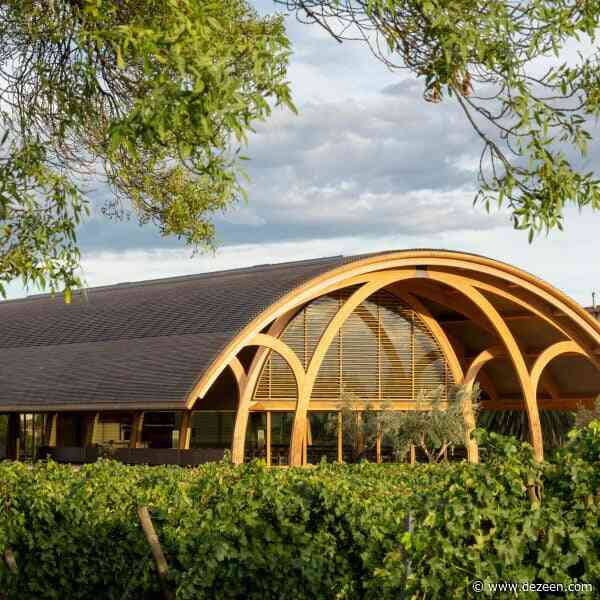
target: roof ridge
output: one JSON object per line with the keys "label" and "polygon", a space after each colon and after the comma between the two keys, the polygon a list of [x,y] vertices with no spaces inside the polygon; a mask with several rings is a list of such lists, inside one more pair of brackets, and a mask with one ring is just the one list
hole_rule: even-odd
{"label": "roof ridge", "polygon": [[[180,283],[234,274],[253,273],[260,272],[269,268],[275,269],[305,264],[310,265],[337,259],[350,258],[343,255],[333,255],[331,256],[274,263],[265,263],[243,267],[238,267],[230,269],[222,269],[215,271],[208,271],[183,275],[135,281],[129,281],[72,290],[73,295],[82,296],[91,291],[105,291],[121,289],[127,289],[172,283]],[[4,304],[51,298],[53,293],[40,293],[28,295],[22,298],[0,301],[0,306]],[[60,296],[60,291],[54,295]]]}

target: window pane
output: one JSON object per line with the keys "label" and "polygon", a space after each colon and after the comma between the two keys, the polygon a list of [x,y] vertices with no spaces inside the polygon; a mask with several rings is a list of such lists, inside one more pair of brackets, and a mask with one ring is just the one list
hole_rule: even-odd
{"label": "window pane", "polygon": [[325,457],[329,463],[337,461],[337,412],[310,412],[308,416],[309,420],[309,428],[307,452],[308,463],[313,464],[317,464]]}
{"label": "window pane", "polygon": [[260,413],[254,412],[249,415],[248,425],[246,433],[245,448],[245,460],[251,460],[257,458],[266,459],[266,414],[261,412]]}
{"label": "window pane", "polygon": [[0,460],[5,459],[7,455],[8,429],[8,415],[0,415]]}
{"label": "window pane", "polygon": [[190,448],[231,448],[235,418],[235,411],[194,411],[192,414]]}
{"label": "window pane", "polygon": [[175,412],[159,411],[161,412],[148,412],[144,413],[142,437],[142,446],[150,448],[177,448],[178,444],[181,415]]}
{"label": "window pane", "polygon": [[272,440],[271,447],[271,461],[272,465],[287,465],[289,458],[289,450],[294,416],[294,412],[273,412],[271,419],[272,425],[271,430],[271,436]]}

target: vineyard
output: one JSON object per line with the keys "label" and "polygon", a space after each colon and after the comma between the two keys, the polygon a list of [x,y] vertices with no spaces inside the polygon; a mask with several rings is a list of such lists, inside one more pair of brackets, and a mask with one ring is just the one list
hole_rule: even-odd
{"label": "vineyard", "polygon": [[[174,467],[128,467],[108,460],[76,470],[50,462],[32,466],[8,462],[0,465],[0,550],[5,558],[0,564],[0,588],[8,598],[129,599],[172,597],[184,599],[423,598],[469,598],[471,581],[585,582],[600,586],[600,468],[600,423],[596,421],[577,433],[552,461],[541,465],[534,462],[530,447],[493,434],[477,433],[489,457],[486,464],[386,465],[325,465],[303,469],[267,469],[261,462],[237,467],[226,464],[211,464],[193,469]],[[152,551],[138,517],[140,506],[147,507],[168,567],[161,582]],[[539,597],[534,591],[519,597]]]}

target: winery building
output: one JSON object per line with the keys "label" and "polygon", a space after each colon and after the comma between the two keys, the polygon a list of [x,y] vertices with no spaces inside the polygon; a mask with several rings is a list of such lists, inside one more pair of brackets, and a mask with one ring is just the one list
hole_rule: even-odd
{"label": "winery building", "polygon": [[[228,449],[235,463],[259,456],[271,464],[301,465],[322,460],[348,460],[353,451],[344,444],[340,411],[349,396],[358,415],[366,409],[412,410],[422,406],[422,398],[435,390],[447,399],[457,384],[480,385],[482,411],[525,411],[537,458],[544,456],[540,411],[572,410],[593,404],[600,391],[600,322],[595,314],[539,278],[510,265],[477,255],[439,250],[405,250],[350,257],[341,256],[93,288],[75,294],[69,305],[59,296],[40,295],[0,303],[0,457],[27,459],[51,456],[60,461],[87,462],[107,454],[126,462],[195,464],[221,458]],[[471,461],[479,458],[475,442],[465,441],[465,452]],[[475,415],[465,406],[467,431],[475,427]],[[379,443],[370,459],[387,460]]]}

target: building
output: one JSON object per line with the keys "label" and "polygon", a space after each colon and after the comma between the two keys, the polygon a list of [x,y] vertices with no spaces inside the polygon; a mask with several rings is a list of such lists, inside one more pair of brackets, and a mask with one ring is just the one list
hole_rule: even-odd
{"label": "building", "polygon": [[[342,400],[351,393],[356,411],[383,405],[411,411],[419,394],[436,389],[447,395],[453,384],[481,385],[483,410],[526,410],[536,457],[544,456],[539,410],[569,410],[592,405],[600,390],[600,321],[565,294],[532,275],[504,263],[471,254],[434,250],[405,250],[350,257],[342,256],[95,288],[75,295],[70,305],[44,294],[0,303],[0,408],[4,453],[11,458],[49,453],[59,460],[86,462],[106,451],[127,462],[194,464],[219,458],[229,448],[236,463],[249,456],[264,456],[269,463],[297,465],[327,457],[341,460],[346,452],[341,434],[335,428]],[[477,460],[477,446],[471,441],[466,446],[470,460]],[[468,406],[464,416],[470,429],[476,424]]]}

